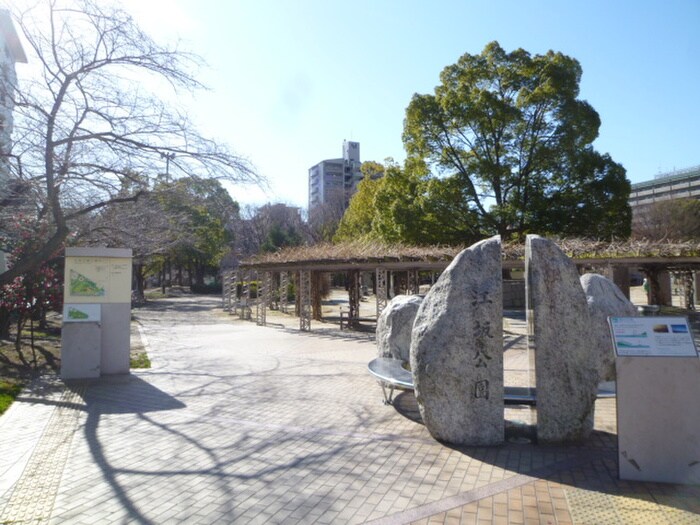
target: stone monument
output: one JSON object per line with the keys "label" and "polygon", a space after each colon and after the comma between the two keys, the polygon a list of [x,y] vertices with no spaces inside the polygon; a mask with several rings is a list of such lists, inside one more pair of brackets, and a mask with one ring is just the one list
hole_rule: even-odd
{"label": "stone monument", "polygon": [[417,313],[413,328],[410,352],[410,361],[420,413],[427,428],[435,439],[449,443],[472,446],[501,444],[504,439],[502,303],[501,238],[497,236],[475,244],[457,255],[425,297]]}
{"label": "stone monument", "polygon": [[391,357],[405,362],[409,361],[412,328],[417,311],[423,299],[416,295],[397,295],[386,306],[378,319],[376,333],[378,357]]}
{"label": "stone monument", "polygon": [[614,282],[599,274],[585,274],[579,278],[586,297],[591,320],[590,341],[590,347],[596,356],[598,373],[598,381],[615,381],[615,353],[608,323],[608,317],[634,317],[638,315],[636,307],[631,303]]}
{"label": "stone monument", "polygon": [[597,394],[598,376],[595,357],[590,349],[592,328],[585,295],[581,286],[576,266],[553,242],[535,235],[528,235],[526,239],[525,261],[527,310],[530,347],[534,345],[536,376],[537,406],[537,435],[540,442],[547,443],[578,442],[588,437],[593,427],[594,404]]}

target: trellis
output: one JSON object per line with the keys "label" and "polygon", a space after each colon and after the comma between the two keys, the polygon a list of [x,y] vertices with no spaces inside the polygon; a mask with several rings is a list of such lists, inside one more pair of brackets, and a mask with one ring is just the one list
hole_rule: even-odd
{"label": "trellis", "polygon": [[[359,318],[359,295],[361,291],[359,276],[363,272],[371,272],[375,274],[376,308],[377,319],[392,296],[391,284],[399,275],[404,293],[418,293],[421,273],[429,275],[432,285],[435,276],[444,270],[462,247],[430,247],[386,246],[379,243],[356,242],[343,245],[326,245],[285,249],[273,254],[262,255],[242,263],[239,272],[240,281],[244,283],[240,301],[247,307],[251,306],[249,277],[241,277],[245,270],[279,273],[279,309],[286,312],[289,306],[286,296],[291,276],[297,280],[295,313],[300,316],[300,328],[306,331],[311,329],[314,299],[313,276],[323,273],[346,273],[349,277],[349,319]],[[557,242],[558,246],[583,270],[590,269],[605,273],[627,294],[629,289],[629,269],[635,269],[646,275],[651,287],[651,302],[664,305],[670,280],[669,272],[673,272],[678,286],[683,289],[684,306],[694,308],[695,293],[691,279],[695,272],[700,271],[700,244],[682,243],[663,243],[640,241],[610,243],[572,239]],[[508,270],[523,267],[524,245],[506,242],[503,246],[503,269]],[[237,285],[228,287],[232,292],[231,306],[235,305]],[[245,307],[238,308],[245,318]],[[259,292],[263,295],[264,283]]]}

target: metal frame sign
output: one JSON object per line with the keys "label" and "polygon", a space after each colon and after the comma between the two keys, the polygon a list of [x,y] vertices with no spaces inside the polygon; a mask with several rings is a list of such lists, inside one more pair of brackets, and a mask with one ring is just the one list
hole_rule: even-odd
{"label": "metal frame sign", "polygon": [[628,356],[651,357],[698,357],[698,352],[686,317],[652,317],[609,317],[608,319],[615,351],[618,357]]}

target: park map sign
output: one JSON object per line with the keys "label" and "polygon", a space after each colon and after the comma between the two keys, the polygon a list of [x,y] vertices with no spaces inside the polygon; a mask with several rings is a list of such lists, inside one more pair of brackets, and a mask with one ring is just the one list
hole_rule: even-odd
{"label": "park map sign", "polygon": [[131,258],[101,257],[80,257],[66,257],[66,278],[64,293],[66,303],[130,303],[131,297]]}

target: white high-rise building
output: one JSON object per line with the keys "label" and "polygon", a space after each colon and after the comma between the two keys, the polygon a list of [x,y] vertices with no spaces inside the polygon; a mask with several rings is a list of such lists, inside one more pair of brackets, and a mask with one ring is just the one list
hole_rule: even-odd
{"label": "white high-rise building", "polygon": [[26,63],[27,59],[12,21],[10,14],[7,10],[0,9],[0,198],[2,195],[3,189],[7,187],[7,182],[9,177],[8,168],[9,163],[8,156],[11,152],[12,146],[11,137],[13,125],[14,93],[17,83],[15,68],[17,62]]}
{"label": "white high-rise building", "polygon": [[310,214],[321,205],[328,205],[346,209],[352,196],[355,192],[358,184],[362,179],[359,142],[345,141],[343,143],[342,158],[324,160],[309,169],[309,186],[308,205]]}
{"label": "white high-rise building", "polygon": [[[11,138],[13,126],[14,94],[17,83],[15,68],[15,63],[19,62],[26,63],[27,59],[14,26],[9,11],[0,8],[0,203],[2,203],[8,188],[10,179],[9,170],[9,156],[12,150],[12,143]],[[0,273],[7,271],[6,255],[3,250],[4,246],[0,246]],[[0,217],[0,229],[6,221],[3,217]],[[0,205],[0,210],[4,207]]]}

